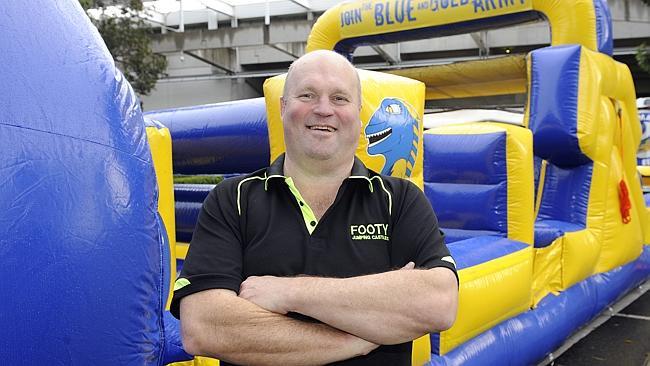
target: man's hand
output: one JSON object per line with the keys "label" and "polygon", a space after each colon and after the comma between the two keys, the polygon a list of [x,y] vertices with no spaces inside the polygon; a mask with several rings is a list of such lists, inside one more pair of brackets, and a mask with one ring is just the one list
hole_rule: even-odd
{"label": "man's hand", "polygon": [[290,311],[287,299],[292,282],[296,282],[296,278],[286,277],[264,276],[250,276],[242,283],[240,287],[239,297],[243,298],[269,311],[280,314],[285,314]]}

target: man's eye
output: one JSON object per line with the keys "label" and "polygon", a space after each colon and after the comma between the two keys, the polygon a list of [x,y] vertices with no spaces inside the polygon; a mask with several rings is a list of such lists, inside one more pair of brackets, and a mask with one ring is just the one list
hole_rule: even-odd
{"label": "man's eye", "polygon": [[344,96],[336,96],[333,98],[335,102],[340,103],[342,103],[349,102],[349,98],[348,98]]}
{"label": "man's eye", "polygon": [[309,100],[313,99],[314,95],[310,93],[299,94],[298,98],[302,100]]}

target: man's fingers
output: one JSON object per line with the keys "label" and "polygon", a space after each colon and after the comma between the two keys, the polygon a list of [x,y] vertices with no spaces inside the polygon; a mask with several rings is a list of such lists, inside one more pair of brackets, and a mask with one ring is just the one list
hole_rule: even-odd
{"label": "man's fingers", "polygon": [[404,270],[413,269],[415,268],[415,263],[413,262],[408,262],[406,265],[401,268],[400,269],[400,270]]}

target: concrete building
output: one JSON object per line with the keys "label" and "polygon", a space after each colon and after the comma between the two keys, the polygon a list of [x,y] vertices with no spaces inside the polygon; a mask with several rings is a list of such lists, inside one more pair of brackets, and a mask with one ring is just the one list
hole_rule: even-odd
{"label": "concrete building", "polygon": [[[313,24],[324,11],[340,2],[336,0],[160,0],[143,2],[148,12],[147,19],[156,28],[153,43],[154,51],[164,54],[168,61],[167,76],[159,81],[150,95],[142,97],[145,110],[186,106],[257,97],[262,95],[262,84],[267,77],[285,72],[291,62],[304,53],[307,38]],[[354,53],[355,66],[366,69],[381,70],[454,62],[527,52],[550,44],[550,30],[547,22],[537,22],[511,27],[466,34],[374,46],[360,46]],[[643,42],[650,45],[650,7],[639,0],[608,0],[613,22],[614,44],[614,58],[629,65],[634,77],[638,97],[650,96],[650,76],[638,67],[635,58],[636,47]],[[508,95],[491,98],[474,98],[470,100],[439,101],[426,104],[431,108],[488,105],[522,106],[526,100],[524,95]]]}

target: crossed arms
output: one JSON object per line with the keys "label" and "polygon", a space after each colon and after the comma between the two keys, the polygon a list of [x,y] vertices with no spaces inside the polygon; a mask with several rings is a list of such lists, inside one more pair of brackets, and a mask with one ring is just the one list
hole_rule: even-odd
{"label": "crossed arms", "polygon": [[[424,270],[415,268],[411,262],[402,269],[378,274],[340,279],[313,277],[276,277],[272,276],[250,277],[242,283],[239,296],[231,290],[207,290],[189,295],[181,300],[180,309],[183,343],[188,353],[214,357],[238,364],[279,364],[286,365],[324,364],[366,354],[382,344],[396,344],[406,342],[428,333],[448,329],[455,320],[457,305],[457,281],[452,271],[442,267]],[[289,312],[296,312],[320,320],[322,324],[305,322],[285,316]]]}

